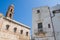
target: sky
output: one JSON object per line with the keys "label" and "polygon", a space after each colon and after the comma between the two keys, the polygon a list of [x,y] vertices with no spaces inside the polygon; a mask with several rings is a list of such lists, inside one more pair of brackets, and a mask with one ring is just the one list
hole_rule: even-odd
{"label": "sky", "polygon": [[0,13],[2,13],[5,17],[8,7],[10,6],[8,5],[14,4],[14,15],[13,19],[24,24],[30,26],[28,27],[32,27],[32,8],[34,8],[42,6],[50,6],[51,7],[57,4],[60,4],[60,0],[0,0]]}

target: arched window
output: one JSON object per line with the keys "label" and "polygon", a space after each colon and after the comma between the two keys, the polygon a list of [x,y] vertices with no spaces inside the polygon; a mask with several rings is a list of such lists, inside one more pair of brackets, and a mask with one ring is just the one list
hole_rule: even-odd
{"label": "arched window", "polygon": [[11,19],[12,14],[10,14],[9,16]]}
{"label": "arched window", "polygon": [[9,28],[9,25],[6,25],[6,30],[10,29]]}
{"label": "arched window", "polygon": [[14,31],[15,33],[17,29],[17,28],[15,26]]}
{"label": "arched window", "polygon": [[12,8],[10,11],[12,12]]}

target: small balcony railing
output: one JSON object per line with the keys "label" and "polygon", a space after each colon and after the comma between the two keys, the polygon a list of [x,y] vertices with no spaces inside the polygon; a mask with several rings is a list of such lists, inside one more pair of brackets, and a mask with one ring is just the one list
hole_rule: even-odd
{"label": "small balcony railing", "polygon": [[47,32],[41,28],[42,29],[38,29],[36,33],[35,31],[35,35],[39,37],[45,37],[45,35]]}

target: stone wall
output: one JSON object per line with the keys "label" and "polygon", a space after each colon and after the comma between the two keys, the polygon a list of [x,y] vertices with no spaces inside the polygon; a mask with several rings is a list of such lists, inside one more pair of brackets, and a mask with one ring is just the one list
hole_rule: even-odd
{"label": "stone wall", "polygon": [[[1,23],[0,28],[0,40],[30,40],[30,29],[28,29],[22,26],[16,24],[8,20],[6,20],[2,18],[0,20],[1,21],[0,25]],[[6,29],[6,25],[10,25],[9,26],[8,30]],[[16,32],[14,32],[14,28],[16,27],[17,28]],[[23,34],[21,34],[21,30],[23,30]],[[26,32],[28,32],[28,36],[27,37]]]}

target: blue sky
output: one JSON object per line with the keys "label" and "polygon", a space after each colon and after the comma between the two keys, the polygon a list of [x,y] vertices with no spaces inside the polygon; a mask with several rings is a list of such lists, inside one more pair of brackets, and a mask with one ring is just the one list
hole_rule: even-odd
{"label": "blue sky", "polygon": [[3,13],[4,17],[6,14],[6,12],[10,4],[14,4],[15,8],[14,13],[14,18],[13,19],[17,21],[21,22],[31,27],[32,27],[32,8],[43,6],[50,6],[50,7],[55,5],[58,4],[60,4],[59,1],[60,3],[60,0],[0,0],[0,12]]}

